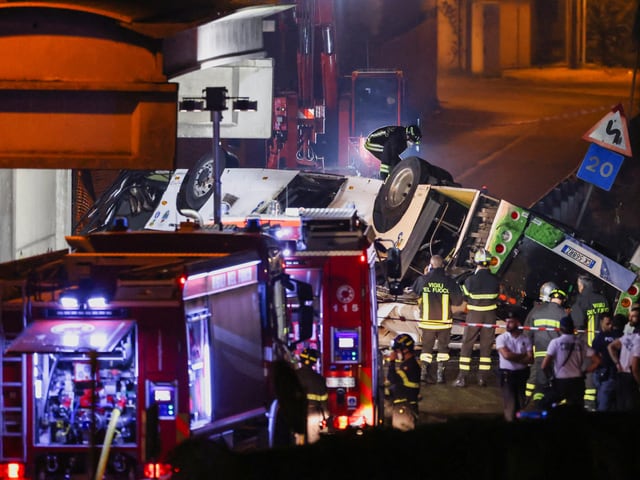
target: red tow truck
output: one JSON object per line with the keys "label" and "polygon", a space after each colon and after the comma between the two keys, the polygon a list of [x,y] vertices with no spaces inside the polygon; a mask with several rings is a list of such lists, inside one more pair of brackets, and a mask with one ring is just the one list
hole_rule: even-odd
{"label": "red tow truck", "polygon": [[[276,396],[274,362],[291,360],[290,345],[306,340],[312,328],[305,294],[312,286],[286,275],[282,243],[263,233],[229,233],[190,228],[174,232],[103,232],[67,238],[73,251],[61,251],[0,265],[2,348],[2,415],[0,421],[0,477],[44,480],[75,478],[125,479],[161,478],[172,470],[164,460],[168,452],[185,439],[196,437],[223,440],[229,445],[274,443],[285,426],[286,409]],[[358,328],[348,324],[349,330],[329,330],[336,340],[337,365],[353,365],[353,358],[344,352],[370,355],[371,345],[359,343]],[[358,350],[344,347],[351,340]]]}

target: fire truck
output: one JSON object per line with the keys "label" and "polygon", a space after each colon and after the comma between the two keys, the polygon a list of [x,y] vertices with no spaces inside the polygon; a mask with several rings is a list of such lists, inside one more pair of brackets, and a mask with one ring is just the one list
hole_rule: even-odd
{"label": "fire truck", "polygon": [[[286,215],[258,215],[248,218],[265,229],[270,230],[290,247],[284,250],[287,274],[292,278],[311,285],[314,309],[313,335],[298,345],[297,351],[310,346],[322,353],[316,369],[325,377],[329,396],[329,430],[360,429],[375,426],[384,421],[384,397],[381,359],[378,344],[376,285],[376,268],[377,256],[371,227],[363,223],[353,208],[311,208],[297,210]],[[246,219],[229,217],[225,220],[228,226],[235,224],[242,225]]]}
{"label": "fire truck", "polygon": [[[291,346],[310,339],[312,328],[310,285],[286,274],[282,243],[263,233],[233,233],[190,228],[175,232],[115,231],[67,237],[71,249],[16,261],[1,266],[2,414],[0,421],[0,477],[36,479],[95,478],[115,479],[160,478],[172,468],[164,462],[167,453],[184,439],[195,437],[218,439],[235,448],[244,444],[271,445],[287,435],[286,408],[277,395],[276,363],[291,364]],[[357,355],[368,356],[372,346],[361,342],[365,332],[346,316],[342,328],[327,331],[335,337],[334,361],[326,365],[340,365],[339,377],[350,373],[360,381],[364,374],[354,363]],[[351,300],[340,305],[369,307],[359,288]]]}

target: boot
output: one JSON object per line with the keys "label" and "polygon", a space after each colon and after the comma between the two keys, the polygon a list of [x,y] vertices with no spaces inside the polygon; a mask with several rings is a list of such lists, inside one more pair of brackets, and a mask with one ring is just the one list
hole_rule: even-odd
{"label": "boot", "polygon": [[429,364],[426,362],[422,361],[421,364],[421,382],[426,383],[427,383],[428,379],[428,374]]}
{"label": "boot", "polygon": [[487,382],[484,374],[479,374],[478,377],[478,385],[481,387],[485,387],[487,386]]}
{"label": "boot", "polygon": [[437,377],[436,381],[438,384],[442,384],[446,383],[445,380],[445,364],[443,363],[438,363],[437,366]]}
{"label": "boot", "polygon": [[466,387],[466,375],[462,373],[460,373],[454,383],[455,388],[456,387],[460,387],[461,388]]}

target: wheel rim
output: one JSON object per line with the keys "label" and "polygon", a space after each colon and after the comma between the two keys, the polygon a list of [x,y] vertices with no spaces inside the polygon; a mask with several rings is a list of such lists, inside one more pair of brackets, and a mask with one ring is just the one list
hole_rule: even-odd
{"label": "wheel rim", "polygon": [[199,170],[198,168],[193,186],[193,192],[195,197],[198,198],[204,197],[213,187],[213,161],[211,160],[203,164]]}
{"label": "wheel rim", "polygon": [[411,168],[405,168],[398,172],[394,177],[388,191],[388,206],[393,208],[401,205],[410,193],[415,181],[415,175]]}

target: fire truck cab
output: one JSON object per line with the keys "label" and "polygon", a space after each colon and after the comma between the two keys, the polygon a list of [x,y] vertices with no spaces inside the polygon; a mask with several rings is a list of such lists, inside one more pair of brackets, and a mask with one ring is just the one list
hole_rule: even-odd
{"label": "fire truck cab", "polygon": [[[290,359],[289,346],[292,339],[291,312],[287,311],[287,287],[302,291],[310,287],[285,275],[283,252],[277,239],[258,233],[224,233],[205,229],[175,232],[106,232],[67,238],[73,250],[2,265],[2,317],[2,409],[1,464],[25,479],[90,478],[125,479],[162,477],[172,469],[164,460],[173,447],[189,437],[218,438],[234,448],[239,442],[273,441],[283,424],[274,386],[274,361]],[[309,315],[296,315],[297,333],[310,332]],[[289,294],[289,303],[294,309],[300,306]]]}

